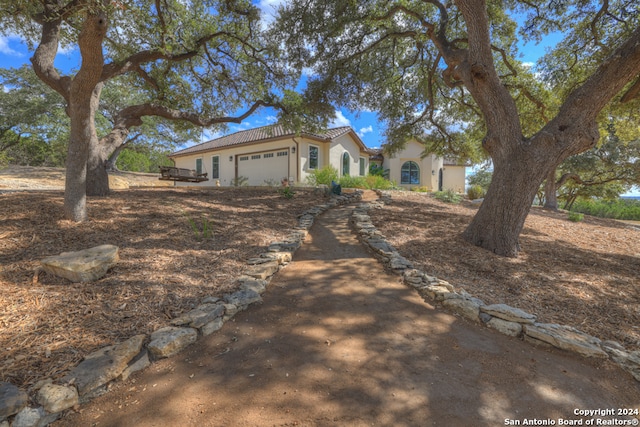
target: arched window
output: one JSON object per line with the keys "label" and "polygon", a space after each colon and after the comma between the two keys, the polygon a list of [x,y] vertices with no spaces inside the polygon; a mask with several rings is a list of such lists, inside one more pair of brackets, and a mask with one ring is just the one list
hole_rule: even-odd
{"label": "arched window", "polygon": [[342,175],[345,176],[350,174],[350,157],[348,152],[344,152],[343,154],[342,161]]}
{"label": "arched window", "polygon": [[420,171],[419,167],[417,163],[412,161],[407,161],[402,165],[401,172],[401,184],[405,184],[416,185],[420,183]]}

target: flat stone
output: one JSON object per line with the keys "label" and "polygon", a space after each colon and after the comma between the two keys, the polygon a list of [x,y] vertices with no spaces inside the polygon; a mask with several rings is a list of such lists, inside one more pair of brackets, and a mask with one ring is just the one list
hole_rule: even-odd
{"label": "flat stone", "polygon": [[228,294],[223,297],[224,301],[228,304],[232,304],[239,308],[245,307],[253,303],[262,302],[262,298],[259,293],[250,289],[242,289],[232,294]]}
{"label": "flat stone", "polygon": [[130,375],[134,373],[142,370],[149,366],[150,364],[149,356],[148,351],[144,349],[132,360],[121,374],[121,378],[123,381],[129,378]]}
{"label": "flat stone", "polygon": [[203,304],[173,320],[170,323],[175,326],[188,325],[193,328],[199,328],[215,319],[215,318],[220,317],[224,314],[224,306],[220,302],[215,304]]}
{"label": "flat stone", "polygon": [[269,252],[260,254],[260,257],[268,259],[275,260],[280,264],[282,264],[287,263],[292,261],[292,255],[290,252],[282,251],[275,251],[273,252]]}
{"label": "flat stone", "polygon": [[38,427],[41,419],[46,416],[45,410],[41,407],[35,408],[26,407],[20,411],[13,420],[12,427]]}
{"label": "flat stone", "polygon": [[279,265],[278,261],[274,260],[258,265],[250,266],[242,273],[245,275],[259,279],[265,279],[269,277],[278,271]]}
{"label": "flat stone", "polygon": [[12,384],[5,382],[0,382],[0,419],[16,414],[27,405],[28,400],[28,396],[26,392],[22,391]]}
{"label": "flat stone", "polygon": [[428,296],[432,300],[438,301],[442,301],[445,299],[445,295],[451,293],[451,291],[448,287],[441,285],[428,285],[418,289],[419,294]]}
{"label": "flat stone", "polygon": [[525,324],[535,324],[536,316],[523,311],[517,308],[514,308],[505,304],[491,304],[493,305],[488,305],[481,308],[482,311],[494,317],[509,321]]}
{"label": "flat stone", "polygon": [[214,320],[205,325],[200,328],[200,330],[203,336],[206,336],[218,330],[223,326],[224,322],[223,318],[218,318]]}
{"label": "flat stone", "polygon": [[501,333],[508,336],[517,337],[521,335],[523,329],[521,323],[509,321],[495,317],[487,322],[487,326],[491,328],[496,330]]}
{"label": "flat stone", "polygon": [[526,335],[554,346],[555,347],[574,352],[588,357],[607,358],[607,354],[600,346],[601,341],[594,337],[586,334],[572,327],[554,324],[546,324],[536,323],[532,325],[525,324],[523,330]]}
{"label": "flat stone", "polygon": [[371,248],[378,252],[382,254],[389,255],[393,253],[394,252],[394,248],[387,243],[386,241],[378,239],[370,239],[366,242]]}
{"label": "flat stone", "polygon": [[229,320],[239,312],[241,310],[234,304],[224,304],[225,310],[225,314],[223,318],[224,323],[225,322]]}
{"label": "flat stone", "polygon": [[68,279],[73,282],[89,282],[97,280],[105,275],[108,270],[118,261],[118,247],[111,245],[101,245],[86,250],[74,252],[65,252],[58,255],[45,258],[41,262],[44,271],[50,274]]}
{"label": "flat stone", "polygon": [[627,371],[638,381],[640,381],[640,351],[628,352],[625,350],[609,345],[605,345],[604,349],[611,357],[611,359],[623,369]]}
{"label": "flat stone", "polygon": [[246,261],[248,265],[258,265],[266,263],[271,261],[270,259],[266,258],[251,258]]}
{"label": "flat stone", "polygon": [[482,301],[476,298],[469,298],[460,297],[456,298],[447,298],[443,300],[443,306],[448,309],[472,321],[479,322],[480,307],[484,304]]}
{"label": "flat stone", "polygon": [[406,269],[409,268],[413,268],[413,266],[410,261],[409,261],[405,258],[399,255],[396,255],[391,257],[390,262],[390,268],[397,271],[401,271]]}
{"label": "flat stone", "polygon": [[183,328],[170,326],[159,329],[151,335],[151,341],[147,346],[148,349],[153,356],[158,359],[173,356],[197,340],[197,330],[192,328]]}
{"label": "flat stone", "polygon": [[265,293],[267,284],[266,280],[254,279],[250,279],[248,280],[244,280],[239,283],[241,283],[239,289],[242,290],[251,290],[259,294]]}
{"label": "flat stone", "polygon": [[65,383],[73,381],[77,388],[80,398],[97,388],[117,378],[127,367],[130,361],[136,357],[140,352],[146,336],[142,334],[133,337],[119,344],[106,347],[88,355],[84,360],[62,379]]}
{"label": "flat stone", "polygon": [[46,384],[37,392],[37,402],[42,405],[47,412],[52,413],[57,413],[79,404],[79,396],[75,387],[64,386],[52,384]]}

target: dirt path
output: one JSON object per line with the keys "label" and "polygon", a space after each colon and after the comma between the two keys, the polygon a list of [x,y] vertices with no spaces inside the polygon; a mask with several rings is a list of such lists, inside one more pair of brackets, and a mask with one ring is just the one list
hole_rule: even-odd
{"label": "dirt path", "polygon": [[608,363],[581,359],[559,351],[541,349],[472,324],[427,305],[416,293],[399,283],[398,277],[386,273],[350,232],[348,225],[349,208],[338,208],[319,217],[303,247],[296,254],[294,262],[275,276],[261,306],[251,306],[213,335],[203,339],[178,356],[155,363],[145,371],[114,387],[114,391],[82,407],[81,413],[68,415],[55,426],[322,426],[326,425],[445,426],[505,426],[505,419],[588,419],[573,414],[575,409],[591,410],[637,406],[640,402],[640,386],[628,375]]}

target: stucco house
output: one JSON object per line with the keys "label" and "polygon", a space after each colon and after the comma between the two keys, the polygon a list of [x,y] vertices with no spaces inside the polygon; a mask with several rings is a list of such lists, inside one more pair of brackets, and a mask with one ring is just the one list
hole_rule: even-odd
{"label": "stucco house", "polygon": [[176,182],[176,185],[201,186],[230,186],[239,180],[246,180],[247,185],[256,186],[271,184],[279,184],[284,178],[293,183],[305,183],[307,177],[313,171],[330,165],[337,169],[340,175],[363,176],[369,172],[369,153],[366,146],[351,127],[339,127],[330,129],[323,133],[296,133],[288,131],[278,124],[238,132],[202,143],[173,153],[169,156],[174,162],[176,167],[195,170],[198,174],[207,173],[208,180],[199,183],[187,182]]}
{"label": "stucco house", "polygon": [[382,150],[376,150],[371,153],[370,161],[389,171],[389,179],[396,182],[398,186],[408,189],[419,187],[425,187],[431,191],[451,190],[460,193],[464,193],[466,180],[465,172],[466,166],[451,159],[430,155],[422,157],[424,146],[416,140],[412,138],[401,151],[391,156],[384,154]]}

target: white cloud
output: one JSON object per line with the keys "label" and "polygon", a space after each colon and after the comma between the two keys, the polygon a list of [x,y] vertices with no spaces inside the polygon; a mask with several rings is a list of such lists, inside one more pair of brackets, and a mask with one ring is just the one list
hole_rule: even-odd
{"label": "white cloud", "polygon": [[360,132],[357,132],[358,136],[362,138],[366,133],[370,133],[373,132],[372,124],[367,127],[362,128],[358,131]]}
{"label": "white cloud", "polygon": [[269,123],[273,123],[277,122],[277,117],[275,116],[270,115],[266,117],[266,122]]}
{"label": "white cloud", "polygon": [[340,110],[336,110],[335,114],[335,118],[330,122],[330,126],[333,127],[351,126],[351,124],[350,120],[346,118]]}
{"label": "white cloud", "polygon": [[11,48],[10,45],[11,41],[20,40],[20,38],[16,36],[2,36],[0,39],[0,53],[11,56],[15,56],[19,57],[23,56],[23,54]]}

